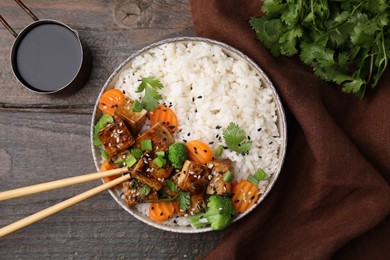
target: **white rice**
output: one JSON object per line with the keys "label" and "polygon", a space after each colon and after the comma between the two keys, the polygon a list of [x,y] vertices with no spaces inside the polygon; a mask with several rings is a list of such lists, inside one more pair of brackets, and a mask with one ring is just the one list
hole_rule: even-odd
{"label": "white rice", "polygon": [[[177,116],[180,132],[177,131],[174,135],[175,140],[180,141],[199,140],[210,145],[211,149],[215,150],[219,144],[225,145],[222,135],[223,130],[231,122],[238,124],[253,141],[252,147],[248,155],[242,155],[225,149],[221,157],[232,159],[234,167],[234,175],[236,180],[246,179],[249,174],[253,174],[258,168],[262,168],[269,177],[277,170],[278,154],[282,141],[279,134],[277,123],[276,105],[273,99],[272,90],[262,85],[261,77],[256,70],[252,69],[245,60],[231,57],[219,46],[203,42],[179,42],[164,44],[143,53],[132,60],[129,68],[120,75],[115,87],[123,90],[132,99],[140,98],[140,94],[135,93],[141,77],[155,76],[165,86],[160,92],[163,97],[163,104],[172,104],[172,108]],[[142,204],[136,207],[147,216],[149,205]],[[265,192],[268,180],[262,180],[259,186],[261,193]],[[168,223],[175,224],[173,220],[181,225],[189,225],[184,217],[183,220],[173,219]]]}

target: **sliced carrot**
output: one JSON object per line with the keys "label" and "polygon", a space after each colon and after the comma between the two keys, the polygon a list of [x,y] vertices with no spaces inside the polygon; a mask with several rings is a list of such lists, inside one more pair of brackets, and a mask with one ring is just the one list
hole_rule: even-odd
{"label": "sliced carrot", "polygon": [[113,169],[112,165],[110,164],[108,160],[104,160],[101,166],[100,167],[100,171],[105,171]]}
{"label": "sliced carrot", "polygon": [[[108,160],[104,160],[104,161],[100,167],[100,171],[105,171],[113,169],[112,165],[110,164],[109,164]],[[121,176],[119,176],[118,174],[118,176],[114,176],[104,177],[103,180],[105,183],[113,180]],[[122,184],[117,184],[119,185],[113,186],[116,188],[122,188]]]}
{"label": "sliced carrot", "polygon": [[259,197],[259,190],[257,187],[247,180],[243,180],[239,182],[232,185],[232,193],[234,194],[232,198],[233,205],[235,210],[240,213],[244,212],[255,204],[257,201]]}
{"label": "sliced carrot", "polygon": [[197,162],[201,164],[204,164],[212,160],[213,156],[213,154],[211,148],[206,144],[198,140],[194,140],[190,141],[185,144],[188,151],[189,160]]}
{"label": "sliced carrot", "polygon": [[117,107],[121,104],[122,104],[125,98],[125,97],[121,90],[117,89],[110,89],[103,93],[103,94],[99,100],[98,105],[99,109],[105,114],[114,115]]}
{"label": "sliced carrot", "polygon": [[174,211],[174,207],[172,203],[160,202],[150,203],[149,213],[149,217],[154,221],[161,222],[166,221],[173,217]]}
{"label": "sliced carrot", "polygon": [[171,133],[175,132],[178,128],[178,123],[176,115],[169,107],[162,105],[158,105],[153,112],[149,112],[149,116],[151,124],[152,125],[153,125],[158,122],[161,122]]}

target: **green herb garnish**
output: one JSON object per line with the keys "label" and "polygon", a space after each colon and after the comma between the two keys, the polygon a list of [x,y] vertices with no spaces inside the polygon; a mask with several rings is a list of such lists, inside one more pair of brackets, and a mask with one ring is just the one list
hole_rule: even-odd
{"label": "green herb garnish", "polygon": [[126,161],[125,160],[124,158],[120,158],[116,160],[115,159],[114,164],[120,164]]}
{"label": "green herb garnish", "polygon": [[228,171],[224,174],[223,178],[224,182],[230,182],[233,176],[233,174],[229,171]]}
{"label": "green herb garnish", "polygon": [[151,139],[144,139],[146,140],[142,140],[141,143],[141,150],[144,151],[149,150],[153,150],[152,142]]}
{"label": "green herb garnish", "polygon": [[260,181],[264,179],[267,175],[260,167],[255,173],[254,176],[256,179]]}
{"label": "green herb garnish", "polygon": [[141,82],[136,91],[136,93],[140,93],[144,91],[145,92],[143,97],[141,101],[142,107],[149,111],[153,111],[158,104],[158,101],[162,99],[162,96],[156,91],[163,88],[163,86],[159,80],[152,76],[148,76],[150,77],[142,77],[140,81],[142,81]]}
{"label": "green herb garnish", "polygon": [[169,180],[165,180],[165,183],[169,190],[176,193],[177,192],[178,192],[177,188],[173,181],[168,179]]}
{"label": "green herb garnish", "polygon": [[215,151],[214,156],[217,158],[221,156],[223,152],[224,148],[223,149],[223,145],[218,145],[217,149]]}
{"label": "green herb garnish", "polygon": [[135,148],[134,148],[130,150],[131,155],[132,155],[138,160],[140,159],[143,153],[141,149]]}
{"label": "green herb garnish", "polygon": [[190,193],[188,192],[180,191],[179,193],[178,200],[177,200],[179,204],[181,210],[185,211],[186,210],[189,208],[190,208]]}
{"label": "green herb garnish", "polygon": [[143,108],[143,107],[142,103],[137,100],[134,100],[131,110],[133,112],[141,112]]}
{"label": "green herb garnish", "polygon": [[150,195],[148,194],[151,192],[151,188],[147,185],[145,183],[139,191],[139,194],[143,195],[144,196]]}
{"label": "green herb garnish", "polygon": [[389,20],[390,6],[386,0],[368,1],[353,0],[349,1],[307,0],[295,1],[265,0],[262,6],[262,10],[266,15],[262,17],[251,17],[250,22],[251,27],[256,31],[257,38],[268,48],[274,56],[284,55],[291,56],[298,54],[303,62],[311,66],[315,74],[325,81],[329,81],[341,85],[343,92],[352,93],[361,98],[364,96],[367,87],[375,87],[386,68],[390,53],[390,39]]}
{"label": "green herb garnish", "polygon": [[156,151],[155,154],[160,157],[165,157],[165,152],[163,151]]}
{"label": "green herb garnish", "polygon": [[223,136],[225,140],[225,143],[230,150],[243,154],[248,153],[252,145],[252,141],[248,140],[245,140],[246,138],[245,132],[236,124],[232,122],[231,122],[226,129],[223,130]]}
{"label": "green herb garnish", "polygon": [[108,159],[109,157],[108,153],[103,149],[101,149],[100,152],[103,159]]}
{"label": "green herb garnish", "polygon": [[259,184],[259,180],[253,175],[249,175],[247,178],[247,180],[253,184],[253,185],[257,186]]}
{"label": "green herb garnish", "polygon": [[93,143],[95,147],[102,145],[102,143],[98,136],[99,131],[105,127],[107,125],[111,123],[113,123],[114,120],[113,117],[107,114],[103,114],[100,118],[96,124],[94,128]]}
{"label": "green herb garnish", "polygon": [[166,163],[166,159],[163,158],[159,156],[157,156],[153,161],[153,162],[158,168],[162,168],[165,167]]}
{"label": "green herb garnish", "polygon": [[137,161],[136,157],[132,154],[126,158],[125,161],[126,165],[129,167],[130,167],[134,166],[137,162]]}

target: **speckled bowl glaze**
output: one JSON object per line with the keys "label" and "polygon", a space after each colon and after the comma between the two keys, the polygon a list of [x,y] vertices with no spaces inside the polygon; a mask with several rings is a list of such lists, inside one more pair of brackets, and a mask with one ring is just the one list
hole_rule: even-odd
{"label": "speckled bowl glaze", "polygon": [[[237,59],[245,60],[251,68],[257,71],[264,86],[272,90],[273,95],[273,99],[276,105],[278,119],[277,124],[282,142],[278,155],[279,155],[277,169],[272,175],[269,180],[269,183],[264,194],[260,196],[256,204],[245,212],[237,216],[234,221],[238,221],[248,214],[262,202],[269,193],[277,179],[283,164],[286,151],[287,141],[287,131],[284,111],[279,97],[272,83],[260,67],[244,54],[236,49],[224,43],[205,38],[197,37],[179,37],[177,38],[172,38],[153,43],[134,53],[119,65],[105,83],[100,92],[93,111],[90,133],[91,133],[91,147],[96,168],[99,169],[102,160],[99,149],[98,149],[93,146],[93,134],[94,126],[102,114],[98,109],[98,101],[102,94],[108,89],[113,88],[121,73],[129,67],[134,58],[143,53],[164,44],[171,43],[197,41],[204,42],[213,45],[217,45],[221,47],[225,53]],[[112,189],[108,191],[114,199],[120,206],[134,217],[147,224],[156,228],[168,231],[182,233],[199,233],[213,230],[209,227],[196,229],[190,226],[173,226],[155,222],[151,220],[136,209],[128,206],[125,200],[121,198],[122,191],[119,189]]]}

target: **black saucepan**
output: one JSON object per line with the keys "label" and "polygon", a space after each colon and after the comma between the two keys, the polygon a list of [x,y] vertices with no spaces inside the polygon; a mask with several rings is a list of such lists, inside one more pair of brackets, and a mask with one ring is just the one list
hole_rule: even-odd
{"label": "black saucepan", "polygon": [[11,54],[11,65],[15,76],[22,85],[33,92],[41,94],[47,94],[72,91],[82,86],[88,78],[91,68],[91,56],[88,48],[80,39],[78,33],[65,24],[54,20],[40,20],[19,0],[15,0],[35,21],[26,27],[18,34],[10,27],[3,17],[0,16],[0,20],[12,35],[16,38],[12,47]]}

